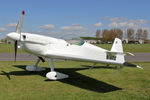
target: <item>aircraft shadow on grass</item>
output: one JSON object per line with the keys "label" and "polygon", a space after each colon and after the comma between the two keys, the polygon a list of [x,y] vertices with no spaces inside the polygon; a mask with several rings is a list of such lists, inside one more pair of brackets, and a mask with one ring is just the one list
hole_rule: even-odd
{"label": "aircraft shadow on grass", "polygon": [[[77,71],[89,69],[90,66],[82,65],[84,68],[55,68],[56,71],[61,72],[65,74],[69,75],[69,78],[61,80],[58,80],[58,81],[68,84],[84,89],[100,93],[104,93],[120,90],[122,90],[122,88],[117,87],[101,81],[97,80],[85,75],[83,75],[77,72]],[[47,72],[48,72],[51,70],[48,68],[47,67],[45,71],[37,72],[31,72],[25,71],[25,70],[26,65],[17,65],[13,66],[19,68],[24,69],[24,71],[15,71],[7,73],[8,72],[2,71],[0,72],[4,73],[0,75],[6,75],[10,81],[11,79],[10,75],[22,76],[27,75],[39,75],[43,77],[45,77]],[[116,69],[112,67],[96,66],[98,67],[93,67],[96,68],[101,68],[112,69]],[[45,79],[45,82],[49,81],[50,82],[54,82],[52,81],[51,81],[47,79],[46,81]]]}

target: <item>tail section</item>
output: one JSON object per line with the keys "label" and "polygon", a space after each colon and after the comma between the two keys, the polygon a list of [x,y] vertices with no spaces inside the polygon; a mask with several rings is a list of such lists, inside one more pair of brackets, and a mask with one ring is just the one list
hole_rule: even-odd
{"label": "tail section", "polygon": [[115,39],[113,43],[112,47],[110,51],[110,53],[115,54],[116,58],[116,61],[120,63],[124,63],[125,61],[124,55],[125,57],[125,55],[123,51],[122,42],[120,39],[116,38]]}
{"label": "tail section", "polygon": [[130,62],[125,62],[125,60],[124,56],[127,54],[133,56],[135,55],[129,52],[124,52],[126,53],[123,52],[122,41],[120,39],[116,38],[115,38],[114,42],[110,51],[107,52],[107,56],[108,54],[112,56],[112,58],[116,58],[114,60],[121,64],[123,64],[125,66],[131,67],[135,67],[143,69],[143,68],[137,65],[129,63]]}

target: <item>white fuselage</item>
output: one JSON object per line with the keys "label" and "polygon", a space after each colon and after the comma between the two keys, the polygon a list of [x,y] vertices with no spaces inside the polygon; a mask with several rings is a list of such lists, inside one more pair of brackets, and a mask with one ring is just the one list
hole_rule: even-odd
{"label": "white fuselage", "polygon": [[[75,60],[84,61],[104,63],[115,64],[122,64],[122,63],[115,60],[106,59],[107,54],[107,50],[101,48],[93,45],[86,42],[83,43],[85,44],[79,45],[71,44],[65,41],[65,40],[53,38],[51,37],[41,35],[26,33],[21,33],[21,48],[25,50],[27,52],[36,55],[36,56],[40,56],[48,58],[53,58],[64,59]],[[14,32],[7,35],[8,37],[14,40],[19,40],[20,36],[18,33]]]}

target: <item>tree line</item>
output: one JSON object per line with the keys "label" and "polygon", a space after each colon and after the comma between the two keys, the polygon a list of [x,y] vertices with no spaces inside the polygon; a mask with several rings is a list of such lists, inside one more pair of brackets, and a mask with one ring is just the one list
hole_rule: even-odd
{"label": "tree line", "polygon": [[136,30],[132,28],[130,28],[123,32],[123,30],[119,28],[114,28],[116,29],[109,29],[111,30],[105,29],[104,28],[101,32],[99,29],[96,31],[96,38],[102,38],[102,41],[105,42],[114,42],[112,41],[116,38],[120,38],[122,41],[124,36],[124,39],[128,39],[129,41],[142,40],[147,41],[148,39],[148,33],[147,29],[144,29],[140,28]]}

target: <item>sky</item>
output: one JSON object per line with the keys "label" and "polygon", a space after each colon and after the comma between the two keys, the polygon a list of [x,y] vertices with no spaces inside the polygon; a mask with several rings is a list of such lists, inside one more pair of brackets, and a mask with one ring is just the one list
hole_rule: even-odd
{"label": "sky", "polygon": [[22,30],[22,32],[28,32],[32,33],[45,35],[59,38],[63,38],[84,36],[95,36],[95,33],[97,29],[103,30],[104,29],[120,28],[125,31],[128,28],[133,28],[136,30],[139,28],[147,29],[150,34],[150,0],[0,0],[0,39],[5,37],[8,33],[16,30],[16,24],[17,24],[23,9],[25,12],[24,20]]}

